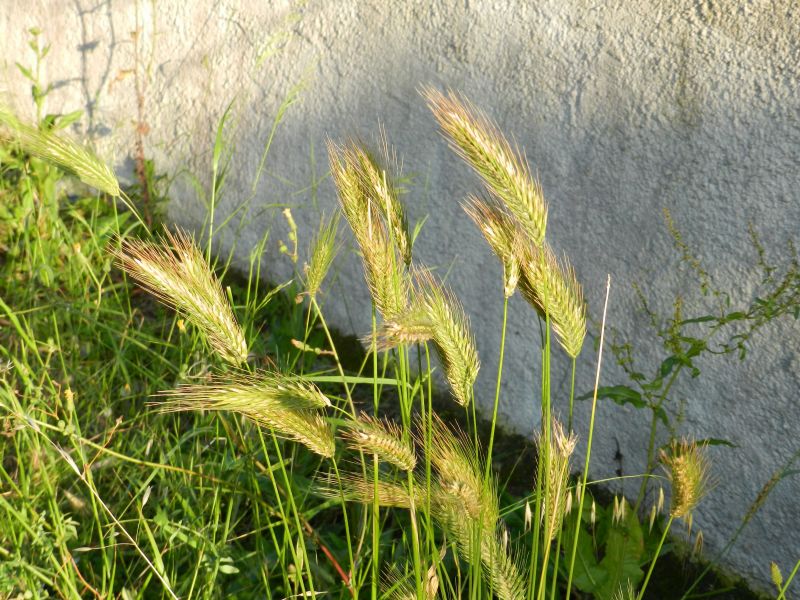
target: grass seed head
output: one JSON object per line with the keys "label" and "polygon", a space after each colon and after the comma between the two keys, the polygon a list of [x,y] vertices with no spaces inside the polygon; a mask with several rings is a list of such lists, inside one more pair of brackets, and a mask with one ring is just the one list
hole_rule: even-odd
{"label": "grass seed head", "polygon": [[546,243],[541,249],[529,246],[519,247],[521,270],[519,288],[522,295],[539,313],[543,319],[548,314],[560,344],[570,357],[576,358],[580,352],[586,335],[586,307],[582,288],[573,269],[565,257],[563,261],[559,261]]}
{"label": "grass seed head", "polygon": [[513,216],[509,214],[494,200],[471,196],[464,205],[464,210],[473,221],[481,232],[494,253],[501,261],[504,271],[504,292],[506,297],[512,296],[517,286],[520,274],[520,265],[518,253],[516,249],[519,235],[517,224]]}
{"label": "grass seed head", "polygon": [[686,440],[672,442],[669,452],[661,451],[661,461],[667,471],[671,486],[671,495],[670,516],[677,518],[691,516],[692,511],[709,491],[712,486],[709,473],[710,465],[704,453],[704,447]]}
{"label": "grass seed head", "polygon": [[542,488],[544,492],[543,513],[545,538],[552,541],[559,531],[565,515],[568,511],[567,506],[569,491],[570,460],[577,443],[577,437],[574,433],[566,434],[561,424],[553,418],[551,429],[549,448],[543,448],[544,438],[540,436],[539,440],[540,454],[545,461],[544,484]]}
{"label": "grass seed head", "polygon": [[353,232],[361,251],[366,279],[374,304],[385,320],[390,320],[406,311],[408,303],[409,289],[408,278],[403,268],[403,262],[381,216],[382,210],[370,194],[369,173],[365,173],[365,164],[371,164],[365,153],[357,144],[351,142],[342,147],[329,143],[329,151],[332,175],[337,188],[341,208]]}
{"label": "grass seed head", "polygon": [[349,446],[358,451],[378,456],[379,459],[389,463],[404,471],[413,471],[416,464],[416,458],[413,447],[409,442],[403,440],[401,431],[397,424],[386,420],[382,420],[362,413],[357,421],[350,421],[344,434]]}
{"label": "grass seed head", "polygon": [[312,298],[316,296],[325,278],[338,251],[337,239],[339,216],[337,215],[327,221],[322,221],[312,244],[310,255],[310,260],[305,269],[306,279],[306,292]]}
{"label": "grass seed head", "polygon": [[85,183],[113,197],[120,197],[120,189],[118,181],[112,170],[95,155],[76,143],[51,131],[46,131],[22,122],[8,109],[0,105],[0,140],[8,138],[16,141],[25,152],[61,167],[74,173]]}
{"label": "grass seed head", "polygon": [[480,368],[480,363],[474,338],[470,330],[469,321],[460,303],[452,293],[435,280],[428,270],[418,270],[414,273],[417,284],[416,300],[415,304],[423,308],[431,325],[435,346],[444,366],[445,374],[455,399],[462,406],[468,405],[472,396],[472,390]]}
{"label": "grass seed head", "polygon": [[332,457],[334,452],[334,439],[332,430],[318,410],[330,405],[330,401],[312,383],[275,373],[262,372],[253,375],[241,373],[226,378],[214,377],[208,383],[184,386],[164,393],[166,400],[162,410],[169,411],[192,410],[210,410],[229,411],[241,414],[257,424],[272,429],[279,435],[298,442],[323,457]]}
{"label": "grass seed head", "polygon": [[547,219],[547,207],[541,187],[531,174],[527,162],[519,151],[515,150],[492,122],[469,102],[450,92],[446,95],[430,88],[424,91],[431,110],[454,149],[476,172],[483,180],[488,190],[503,202],[508,209],[518,220],[521,226],[535,245],[539,246],[544,242]]}
{"label": "grass seed head", "polygon": [[119,249],[113,252],[119,266],[160,301],[176,310],[197,327],[220,357],[229,363],[238,366],[247,361],[248,349],[244,335],[236,320],[220,283],[203,256],[191,238],[183,232],[167,233],[166,237],[155,243],[141,240],[123,239]]}

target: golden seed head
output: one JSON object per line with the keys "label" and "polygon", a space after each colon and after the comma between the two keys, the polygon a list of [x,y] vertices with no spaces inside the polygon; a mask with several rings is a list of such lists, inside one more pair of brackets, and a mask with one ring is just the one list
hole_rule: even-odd
{"label": "golden seed head", "polygon": [[382,420],[362,413],[357,421],[349,421],[344,435],[351,448],[368,454],[372,454],[404,471],[413,471],[416,464],[416,458],[413,447],[409,440],[403,440],[402,432],[397,424],[386,420]]}
{"label": "golden seed head", "polygon": [[709,471],[709,463],[704,454],[704,447],[699,446],[694,442],[683,440],[673,442],[669,452],[661,451],[661,461],[666,469],[671,483],[671,497],[670,516],[677,518],[681,518],[689,516],[700,501],[708,492],[711,486]]}
{"label": "golden seed head", "polygon": [[573,269],[565,256],[563,261],[559,261],[550,247],[546,244],[541,248],[518,246],[521,273],[519,283],[519,288],[522,295],[543,318],[548,314],[559,343],[570,357],[576,358],[580,352],[586,335],[586,307],[582,288]]}
{"label": "golden seed head", "polygon": [[120,197],[120,189],[118,181],[113,171],[90,151],[74,142],[51,131],[46,131],[18,120],[16,116],[4,106],[0,105],[0,141],[8,138],[13,139],[19,143],[23,150],[37,157],[55,164],[74,173],[85,183],[113,197]]}
{"label": "golden seed head", "polygon": [[232,365],[238,366],[247,361],[248,349],[245,338],[219,281],[193,240],[185,233],[179,231],[175,233],[167,232],[165,237],[157,242],[125,239],[121,242],[119,249],[112,251],[120,267],[160,301],[178,311],[186,320],[195,325],[219,356]]}
{"label": "golden seed head", "polygon": [[469,326],[469,321],[461,304],[450,291],[445,288],[426,270],[415,270],[417,285],[414,305],[421,307],[431,325],[432,337],[438,354],[442,361],[447,379],[454,397],[459,404],[466,406],[471,400],[473,387],[480,368],[480,364],[475,341]]}
{"label": "golden seed head", "polygon": [[501,200],[518,221],[529,238],[535,245],[540,246],[544,242],[547,218],[547,207],[539,182],[531,175],[527,162],[520,152],[514,149],[493,123],[470,103],[451,92],[445,95],[431,88],[424,91],[429,106],[454,150],[469,164],[482,179],[488,191]]}
{"label": "golden seed head", "polygon": [[163,411],[200,410],[223,410],[241,414],[257,424],[273,429],[277,434],[305,445],[314,452],[324,457],[332,457],[335,449],[333,431],[318,410],[331,405],[329,399],[313,384],[294,377],[268,372],[260,372],[255,374],[235,373],[225,377],[217,376],[211,378],[207,383],[184,386],[162,393],[167,399],[163,407]]}

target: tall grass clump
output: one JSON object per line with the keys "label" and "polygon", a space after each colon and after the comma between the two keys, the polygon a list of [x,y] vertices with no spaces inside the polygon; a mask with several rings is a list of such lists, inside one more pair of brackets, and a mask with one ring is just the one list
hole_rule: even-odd
{"label": "tall grass clump", "polygon": [[[49,180],[70,173],[109,196],[127,199],[109,168],[74,144],[0,112],[7,131],[1,155],[3,192],[17,197],[22,220],[1,228],[5,282],[0,297],[0,402],[4,429],[0,505],[8,525],[0,527],[0,594],[34,597],[211,597],[550,600],[579,597],[643,599],[674,519],[688,521],[713,482],[703,442],[677,441],[660,454],[671,503],[663,518],[664,496],[651,507],[649,530],[638,519],[647,509],[616,497],[613,510],[597,503],[588,478],[598,401],[609,282],[606,286],[588,430],[573,428],[574,377],[588,330],[585,295],[575,268],[554,250],[547,235],[548,203],[524,156],[485,115],[460,96],[428,89],[423,93],[445,139],[478,176],[484,189],[465,198],[464,208],[503,267],[496,294],[502,305],[502,327],[488,435],[480,428],[474,388],[481,362],[467,311],[443,279],[414,255],[414,236],[402,199],[404,179],[384,133],[375,152],[359,141],[328,142],[328,155],[340,211],[319,225],[301,270],[298,233],[290,209],[283,212],[291,235],[284,251],[297,271],[291,283],[269,288],[260,279],[261,244],[255,249],[249,277],[243,281],[219,268],[209,250],[223,225],[213,223],[222,133],[217,138],[205,251],[190,234],[162,227],[153,231],[106,196],[66,197]],[[518,290],[540,322],[530,338],[539,344],[536,443],[535,473],[522,498],[510,498],[493,469],[510,299]],[[342,243],[339,212],[351,230],[372,304],[371,329],[360,338],[367,352],[352,369],[325,318],[326,282]],[[552,352],[562,353],[572,368],[569,389],[552,389]],[[772,576],[782,597],[797,568],[785,582],[776,565]],[[583,461],[575,454],[579,439],[586,440]],[[450,392],[435,402],[440,385]]]}

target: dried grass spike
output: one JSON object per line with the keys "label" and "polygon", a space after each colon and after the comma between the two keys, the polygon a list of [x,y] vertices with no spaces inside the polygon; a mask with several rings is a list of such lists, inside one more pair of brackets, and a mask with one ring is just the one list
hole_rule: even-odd
{"label": "dried grass spike", "polygon": [[564,516],[567,512],[567,503],[570,468],[570,460],[577,443],[577,437],[574,433],[566,434],[561,424],[553,418],[551,429],[550,447],[545,450],[541,449],[544,439],[539,437],[540,455],[546,460],[544,482],[544,507],[543,514],[545,539],[554,540],[561,527]]}
{"label": "dried grass spike", "polygon": [[514,218],[493,201],[475,196],[470,196],[463,206],[464,210],[480,230],[495,255],[500,259],[504,270],[504,292],[506,297],[510,297],[516,289],[520,274],[520,267],[517,247],[519,234]]}
{"label": "dried grass spike", "polygon": [[[317,488],[317,492],[324,497],[340,499],[343,493],[345,499],[365,504],[373,504],[376,494],[376,487],[373,480],[365,480],[362,474],[341,474],[341,491],[339,486],[339,482],[332,473],[322,477],[320,484]],[[412,496],[404,485],[383,479],[379,479],[377,487],[377,498],[379,506],[410,509],[412,505]],[[415,497],[414,505],[419,505],[420,499]]]}
{"label": "dried grass spike", "polygon": [[160,301],[176,310],[199,329],[211,346],[225,361],[238,366],[247,361],[248,350],[244,335],[235,318],[218,279],[193,241],[186,233],[169,233],[156,243],[126,239],[121,241],[119,250],[112,251],[119,266]]}
{"label": "dried grass spike", "polygon": [[241,414],[257,424],[273,429],[278,435],[299,442],[321,456],[332,457],[335,450],[333,432],[323,416],[315,409],[329,405],[329,400],[312,384],[274,373],[259,373],[254,375],[239,373],[225,378],[218,376],[211,378],[206,384],[186,385],[162,394],[167,399],[161,410],[167,411],[196,410],[210,410],[229,411]]}
{"label": "dried grass spike", "polygon": [[319,229],[312,243],[310,255],[310,261],[305,267],[306,279],[306,292],[312,298],[316,296],[329,270],[338,249],[336,240],[338,231],[339,216],[337,214],[328,221],[321,221]]}

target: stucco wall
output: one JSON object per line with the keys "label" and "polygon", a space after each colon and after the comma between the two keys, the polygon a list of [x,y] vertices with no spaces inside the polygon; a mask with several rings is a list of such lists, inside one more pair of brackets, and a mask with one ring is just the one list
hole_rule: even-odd
{"label": "stucco wall", "polygon": [[[416,181],[406,199],[412,222],[428,215],[416,252],[424,262],[450,270],[449,281],[472,317],[483,364],[477,395],[482,407],[491,402],[501,317],[500,269],[458,204],[479,183],[443,143],[417,90],[424,83],[461,90],[513,135],[540,176],[550,207],[548,233],[554,246],[570,255],[584,284],[592,316],[599,317],[606,273],[613,276],[609,323],[631,338],[644,371],[654,369],[658,358],[646,317],[639,311],[632,284],[639,282],[655,310],[669,315],[675,295],[685,295],[685,314],[692,316],[712,301],[699,295],[697,279],[679,261],[660,214],[665,206],[720,287],[730,292],[734,307],[751,301],[759,280],[746,228],[751,220],[778,262],[786,259],[786,240],[797,239],[800,208],[797,191],[800,141],[800,12],[795,1],[591,2],[585,0],[402,2],[242,2],[4,1],[0,17],[4,87],[26,111],[28,88],[13,63],[30,64],[26,28],[38,25],[52,48],[43,76],[56,84],[47,104],[51,111],[84,108],[88,113],[74,133],[92,139],[117,168],[129,171],[137,107],[132,70],[136,63],[131,32],[137,30],[147,124],[146,148],[161,170],[177,174],[168,213],[175,222],[192,227],[201,223],[206,209],[193,190],[187,171],[207,187],[214,129],[227,104],[233,101],[227,135],[235,155],[216,219],[248,200],[250,213],[238,239],[236,252],[241,264],[272,222],[276,204],[292,206],[305,243],[321,212],[334,210],[335,196],[326,172],[325,140],[354,134],[369,139],[381,122]],[[756,335],[745,363],[730,357],[701,362],[702,377],[678,384],[673,395],[686,399],[682,434],[730,439],[737,448],[711,450],[720,483],[696,515],[710,557],[720,548],[774,470],[797,449],[800,326],[785,319]],[[800,479],[781,482],[728,558],[728,565],[764,585],[773,559],[787,571],[800,555]],[[501,418],[510,428],[529,433],[535,425],[534,376],[538,331],[532,312],[516,297],[512,303]],[[625,475],[641,472],[647,437],[646,414],[609,404],[600,404],[592,469],[594,478],[613,474],[618,443]],[[325,307],[335,325],[358,334],[369,330],[368,296],[353,252],[343,255]],[[292,267],[275,249],[286,228],[278,217],[263,264],[275,280],[287,277]],[[277,130],[263,174],[253,191],[253,177],[280,103],[291,94],[297,95]],[[578,370],[578,392],[591,390],[595,358],[588,343]],[[557,402],[564,407],[566,363],[556,359]],[[603,383],[625,383],[608,353]],[[578,431],[586,430],[588,408],[581,404]]]}

